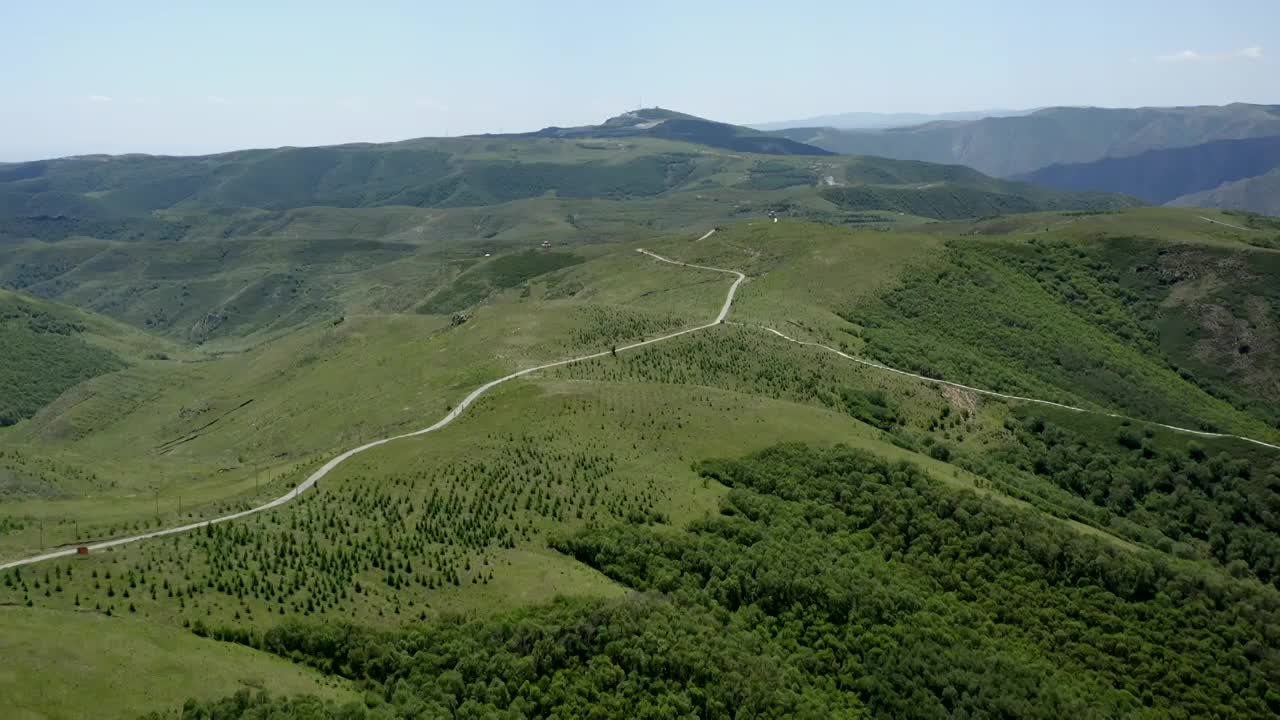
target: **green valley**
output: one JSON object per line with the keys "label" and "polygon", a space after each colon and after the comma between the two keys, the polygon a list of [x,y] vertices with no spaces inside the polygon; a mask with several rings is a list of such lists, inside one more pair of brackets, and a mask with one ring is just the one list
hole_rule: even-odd
{"label": "green valley", "polygon": [[0,692],[24,717],[343,718],[446,717],[1260,717],[1280,711],[1280,485],[1279,252],[1270,218],[1147,206],[1123,194],[1064,192],[986,176],[963,166],[832,154],[743,128],[655,108],[587,126],[526,133],[228,153],[201,157],[87,156],[0,166],[0,647],[19,661],[0,670]]}

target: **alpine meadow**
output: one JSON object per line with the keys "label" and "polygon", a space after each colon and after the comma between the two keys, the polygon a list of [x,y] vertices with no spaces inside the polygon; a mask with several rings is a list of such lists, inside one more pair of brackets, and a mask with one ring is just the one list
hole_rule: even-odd
{"label": "alpine meadow", "polygon": [[[785,106],[796,90],[779,85],[773,112],[818,120],[740,125],[650,106],[602,122],[378,142],[271,147],[204,154],[74,154],[0,164],[0,718],[297,718],[1262,718],[1280,716],[1280,228],[1264,188],[1280,162],[1280,106],[1261,103],[975,112],[857,105],[830,88],[824,111]],[[1271,63],[1260,47],[1161,58],[1157,68]],[[100,112],[125,112],[124,92],[93,100]],[[102,137],[140,138],[102,120]],[[353,95],[351,117],[378,123]]]}

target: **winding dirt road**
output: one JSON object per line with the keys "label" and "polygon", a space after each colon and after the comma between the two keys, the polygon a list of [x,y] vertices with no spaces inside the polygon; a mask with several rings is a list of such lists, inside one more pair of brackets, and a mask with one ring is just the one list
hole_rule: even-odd
{"label": "winding dirt road", "polygon": [[1214,224],[1225,226],[1231,228],[1248,232],[1250,228],[1247,228],[1204,216],[1197,216],[1201,219]]}
{"label": "winding dirt road", "polygon": [[[740,272],[683,263],[669,259],[640,248],[639,252],[658,260],[676,265],[728,274],[737,276],[727,293],[723,306],[714,320],[705,324],[608,350],[548,363],[518,371],[484,384],[473,391],[436,423],[420,430],[374,441],[346,451],[331,459],[286,494],[250,509],[184,525],[87,545],[90,553],[146,540],[195,531],[210,525],[225,523],[279,507],[295,499],[315,486],[317,482],[350,457],[388,443],[437,431],[452,423],[475,401],[496,386],[535,372],[603,357],[614,352],[623,352],[669,340],[715,326],[727,317],[739,286],[747,278]],[[0,564],[0,571],[78,554],[75,546]],[[699,239],[706,239],[714,233],[714,228]]]}

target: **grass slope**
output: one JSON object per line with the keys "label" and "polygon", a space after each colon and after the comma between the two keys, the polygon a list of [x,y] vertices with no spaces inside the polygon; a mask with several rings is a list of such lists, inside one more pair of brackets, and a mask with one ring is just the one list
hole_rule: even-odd
{"label": "grass slope", "polygon": [[[349,621],[391,629],[460,612],[482,618],[566,594],[593,599],[579,608],[611,607],[631,587],[665,590],[676,577],[696,604],[709,597],[677,566],[642,572],[609,560],[612,540],[647,549],[719,526],[716,508],[761,519],[694,464],[709,457],[740,457],[780,441],[854,447],[868,474],[893,474],[882,463],[909,460],[911,482],[868,486],[877,504],[899,502],[880,493],[909,486],[936,510],[964,490],[964,514],[981,513],[1016,537],[1028,527],[1088,562],[1068,572],[1037,555],[1005,575],[990,568],[986,540],[939,525],[930,546],[903,562],[915,535],[859,536],[838,517],[811,522],[827,501],[769,511],[783,526],[774,543],[782,564],[746,548],[776,528],[754,526],[710,556],[793,570],[830,554],[831,567],[805,574],[822,587],[851,587],[840,557],[880,558],[875,583],[952,618],[937,626],[906,615],[872,633],[885,643],[955,654],[963,620],[994,608],[923,589],[962,582],[921,563],[943,545],[966,544],[971,570],[1005,592],[1023,570],[1071,596],[1055,613],[1094,612],[1109,605],[1079,585],[1088,577],[1128,603],[1123,578],[1157,572],[1166,591],[1204,582],[1216,593],[1261,592],[1276,578],[1271,518],[1277,458],[1220,440],[1196,442],[1123,419],[1050,414],[866,367],[765,334],[755,324],[986,387],[1014,389],[1124,412],[1274,436],[1262,397],[1272,379],[1264,362],[1212,375],[1189,365],[1207,347],[1181,340],[1199,309],[1213,305],[1258,327],[1272,322],[1273,253],[1248,242],[1268,230],[1236,230],[1175,209],[1141,209],[1114,213],[1051,213],[929,225],[915,231],[841,228],[792,220],[739,222],[699,241],[689,235],[646,239],[643,245],[670,257],[748,272],[729,324],[632,352],[536,374],[495,390],[442,432],[385,445],[342,464],[309,495],[280,509],[205,531],[0,574],[0,601],[56,610],[95,610],[259,645],[280,621]],[[3,461],[44,473],[64,497],[25,497],[0,504],[0,553],[17,557],[35,547],[177,523],[199,518],[279,494],[336,451],[429,424],[472,387],[514,369],[706,321],[725,297],[725,275],[652,262],[628,242],[468,258],[455,266],[457,281],[385,309],[313,324],[240,353],[137,362],[126,371],[83,384],[7,435]],[[1113,671],[1086,663],[1099,626],[1084,621],[1084,639],[1064,651],[999,614],[1002,636],[983,636],[984,654],[1028,674],[1000,687],[1023,717],[1050,700],[1018,689],[1055,686],[1053,708],[1152,706]],[[1196,706],[1261,703],[1255,672],[1241,698],[1206,700],[1206,685],[1188,682],[1170,690]],[[871,672],[848,709],[909,707]],[[1183,647],[1147,670],[1204,673],[1222,658]],[[1200,617],[1206,638],[1225,636],[1239,606]],[[1156,642],[1160,626],[1131,622],[1142,643]],[[1145,595],[1131,612],[1174,612]],[[1233,645],[1265,674],[1269,655]],[[976,669],[953,682],[996,687]],[[646,550],[626,562],[663,563],[671,557]],[[936,672],[903,655],[893,662],[933,677]],[[756,614],[729,623],[752,635]],[[740,607],[705,607],[721,621]],[[1214,279],[1229,271],[1249,280],[1231,285]],[[890,515],[921,510],[905,500]],[[295,222],[326,222],[309,210]]]}
{"label": "grass slope", "polygon": [[848,443],[894,456],[913,457],[877,437],[878,432],[843,413],[721,390],[615,382],[547,380],[501,389],[443,432],[390,445],[349,461],[324,480],[319,490],[282,510],[236,524],[6,575],[0,583],[0,596],[40,607],[95,609],[187,626],[246,626],[267,629],[284,618],[355,619],[367,624],[396,624],[453,611],[491,611],[550,599],[559,594],[615,596],[617,586],[546,549],[549,536],[575,528],[620,523],[681,525],[712,510],[723,489],[700,480],[690,469],[692,459],[720,452],[748,452],[782,439]]}
{"label": "grass slope", "polygon": [[719,274],[669,268],[656,273],[636,252],[596,253],[593,260],[531,278],[526,271],[546,269],[521,255],[499,257],[475,270],[503,285],[523,277],[523,286],[506,288],[457,326],[449,316],[404,313],[352,316],[338,324],[318,324],[241,353],[170,360],[142,358],[126,370],[79,386],[7,436],[3,461],[18,472],[42,477],[46,492],[20,494],[4,509],[22,525],[0,539],[0,547],[38,549],[40,521],[45,521],[45,542],[54,545],[179,519],[201,517],[282,491],[320,456],[333,454],[371,438],[415,430],[431,423],[474,387],[513,370],[703,321],[723,296],[726,284]]}
{"label": "grass slope", "polygon": [[325,677],[277,657],[242,647],[199,638],[187,632],[137,620],[86,613],[71,613],[21,607],[0,607],[0,648],[6,661],[0,671],[0,692],[7,717],[16,720],[68,719],[85,717],[131,719],[160,707],[173,709],[172,718],[186,699],[214,699],[242,689],[264,689],[278,695],[313,694],[342,703],[354,698],[346,683]]}

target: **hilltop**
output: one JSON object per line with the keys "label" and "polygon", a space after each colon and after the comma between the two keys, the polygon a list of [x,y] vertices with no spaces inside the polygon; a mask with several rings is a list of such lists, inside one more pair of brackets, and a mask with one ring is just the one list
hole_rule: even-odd
{"label": "hilltop", "polygon": [[774,155],[831,155],[830,151],[815,146],[768,134],[751,128],[712,121],[686,114],[659,108],[651,108],[632,111],[610,118],[600,125],[565,128],[549,127],[528,135],[533,137],[592,138],[652,137],[683,141],[740,152]]}

